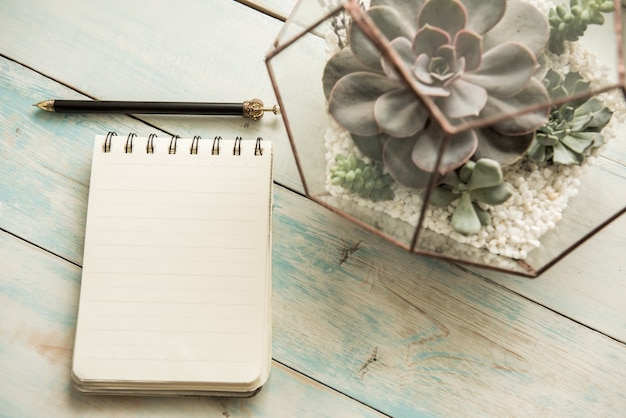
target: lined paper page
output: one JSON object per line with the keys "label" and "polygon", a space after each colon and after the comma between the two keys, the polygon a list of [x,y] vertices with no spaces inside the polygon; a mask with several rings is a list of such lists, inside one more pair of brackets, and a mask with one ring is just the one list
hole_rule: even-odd
{"label": "lined paper page", "polygon": [[255,141],[242,141],[241,155],[233,155],[234,140],[221,140],[220,155],[211,155],[213,139],[200,140],[197,154],[190,153],[191,139],[177,139],[175,154],[169,154],[170,138],[156,138],[154,154],[146,153],[147,138],[133,138],[133,153],[124,153],[127,137],[114,137],[110,153],[102,152],[104,137],[98,136],[95,142],[87,220],[83,271],[73,370],[78,379],[86,381],[213,382],[236,385],[261,379],[269,360],[270,329],[269,310],[271,255],[270,236],[272,151],[270,142],[263,141],[263,156],[254,156]]}

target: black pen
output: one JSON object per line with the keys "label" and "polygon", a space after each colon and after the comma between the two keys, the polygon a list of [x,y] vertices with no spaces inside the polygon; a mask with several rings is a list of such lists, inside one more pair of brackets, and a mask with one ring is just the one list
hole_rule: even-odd
{"label": "black pen", "polygon": [[253,99],[238,103],[217,103],[195,102],[119,101],[87,100],[46,100],[35,104],[40,110],[59,113],[96,113],[141,114],[200,115],[237,116],[257,120],[261,118],[265,112],[271,112],[277,115],[281,112],[277,104],[270,108],[266,108],[260,99]]}

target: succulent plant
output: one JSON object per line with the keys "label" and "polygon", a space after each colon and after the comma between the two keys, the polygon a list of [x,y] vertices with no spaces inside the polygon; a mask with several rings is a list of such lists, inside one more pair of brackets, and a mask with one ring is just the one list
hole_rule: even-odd
{"label": "succulent plant", "polygon": [[550,26],[550,32],[549,47],[551,51],[557,54],[562,54],[565,50],[565,41],[576,41],[582,36],[587,29],[588,25],[593,24],[602,25],[605,20],[602,13],[609,13],[614,11],[614,2],[611,0],[570,0],[569,6],[565,3],[560,4],[551,9],[548,14],[548,19]]}
{"label": "succulent plant", "polygon": [[533,104],[549,102],[547,91],[540,81],[543,77],[541,62],[549,34],[548,22],[539,11],[527,3],[502,0],[373,0],[366,13],[387,40],[410,74],[408,83],[354,23],[350,30],[350,44],[330,58],[324,70],[323,83],[329,106],[329,112],[338,123],[350,132],[355,143],[366,156],[382,162],[390,175],[401,184],[417,188],[427,187],[434,172],[442,141],[448,141],[436,174],[437,182],[472,158],[491,158],[505,165],[519,159],[530,147],[534,131],[546,122],[548,110],[539,110],[497,122],[488,128],[469,130],[447,138],[411,86],[430,98],[453,123],[519,112]]}
{"label": "succulent plant", "polygon": [[431,194],[430,203],[436,206],[446,206],[458,199],[460,200],[453,213],[451,221],[451,225],[454,230],[464,235],[471,235],[479,232],[482,225],[487,225],[492,221],[488,212],[480,207],[477,203],[483,203],[489,205],[495,205],[503,203],[512,196],[513,190],[511,185],[503,181],[503,175],[499,162],[485,158],[481,158],[477,162],[469,161],[461,168],[448,174],[441,185],[433,190]]}
{"label": "succulent plant", "polygon": [[347,157],[339,153],[335,158],[335,164],[330,169],[331,182],[335,185],[339,185],[350,192],[359,194],[362,197],[367,198],[373,201],[390,200],[394,198],[394,193],[390,186],[394,180],[387,174],[383,173],[383,168],[381,164],[377,162],[368,164],[358,158],[353,154]]}
{"label": "succulent plant", "polygon": [[[612,113],[598,98],[593,97],[589,99],[582,99],[568,102],[562,105],[554,106],[551,112],[548,123],[539,129],[531,146],[528,155],[529,159],[538,162],[549,162],[566,165],[581,164],[593,148],[597,148],[605,142],[601,131],[611,119]],[[589,91],[589,84],[578,72],[570,72],[563,77],[553,70],[549,70],[545,77],[544,82],[552,98],[556,100]]]}

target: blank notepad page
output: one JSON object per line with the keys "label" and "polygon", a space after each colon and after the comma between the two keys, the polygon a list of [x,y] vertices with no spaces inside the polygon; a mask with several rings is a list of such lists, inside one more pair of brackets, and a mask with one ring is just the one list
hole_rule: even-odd
{"label": "blank notepad page", "polygon": [[127,137],[111,136],[111,150],[103,150],[105,136],[97,136],[94,148],[86,230],[83,270],[73,365],[75,380],[85,382],[141,382],[148,387],[152,384],[186,385],[198,389],[208,386],[220,390],[253,388],[261,384],[269,371],[271,329],[270,306],[271,267],[271,223],[272,143],[262,141],[262,155],[255,155],[255,141],[220,140],[218,155],[214,139],[131,138],[132,152]]}

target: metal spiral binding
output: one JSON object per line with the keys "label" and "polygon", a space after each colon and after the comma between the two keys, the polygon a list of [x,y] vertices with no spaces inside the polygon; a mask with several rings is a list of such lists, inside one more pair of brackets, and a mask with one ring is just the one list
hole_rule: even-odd
{"label": "metal spiral binding", "polygon": [[[117,136],[117,132],[109,131],[106,136],[102,147],[103,153],[110,153],[111,149],[113,136]],[[134,141],[137,136],[135,133],[129,133],[124,147],[124,153],[133,153]],[[220,155],[222,136],[215,136],[213,142],[211,150],[211,155]],[[150,134],[147,139],[146,150],[146,154],[154,154],[155,150],[155,146],[154,141],[157,136],[156,134]],[[190,154],[198,155],[200,140],[202,139],[200,135],[194,135],[190,148]],[[242,143],[243,139],[241,136],[237,136],[234,141],[233,151],[232,154],[236,156],[240,156],[242,151]],[[263,143],[263,138],[259,136],[256,140],[254,151],[254,156],[262,156],[264,151]],[[177,142],[181,137],[178,135],[172,135],[168,150],[168,154],[176,154],[177,150]]]}
{"label": "metal spiral binding", "polygon": [[263,154],[263,149],[262,144],[263,138],[261,137],[257,137],[255,146],[254,155],[257,156],[262,156]]}
{"label": "metal spiral binding", "polygon": [[192,143],[190,149],[190,154],[194,154],[192,155],[198,154],[199,141],[201,138],[201,136],[197,135],[193,137]]}
{"label": "metal spiral binding", "polygon": [[147,141],[146,149],[146,153],[150,154],[154,154],[154,148],[155,150],[154,143],[154,138],[158,137],[157,136],[156,134],[150,134]]}
{"label": "metal spiral binding", "polygon": [[220,151],[220,146],[221,136],[215,136],[212,147],[211,154],[214,155],[219,155]]}
{"label": "metal spiral binding", "polygon": [[177,140],[181,137],[178,135],[173,135],[171,139],[168,151],[168,154],[176,154],[177,142]]}
{"label": "metal spiral binding", "polygon": [[241,145],[242,137],[237,136],[235,139],[233,150],[233,155],[240,156],[241,154]]}
{"label": "metal spiral binding", "polygon": [[133,137],[134,139],[137,135],[134,133],[130,133],[127,137],[126,143],[124,148],[124,152],[127,153],[132,153],[133,149]]}
{"label": "metal spiral binding", "polygon": [[117,133],[112,131],[111,131],[107,133],[105,140],[103,144],[103,152],[105,153],[109,153],[111,149],[111,140],[113,136],[117,136]]}

